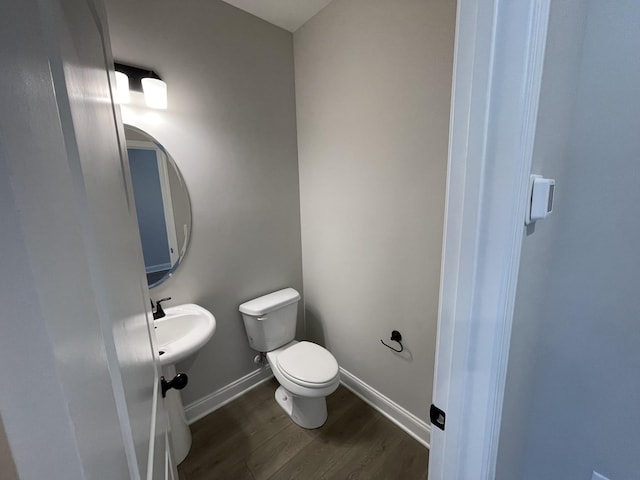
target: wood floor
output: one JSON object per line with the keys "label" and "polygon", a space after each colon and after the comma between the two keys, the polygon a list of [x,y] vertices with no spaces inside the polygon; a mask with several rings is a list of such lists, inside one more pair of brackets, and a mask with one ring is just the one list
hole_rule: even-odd
{"label": "wood floor", "polygon": [[189,455],[178,468],[181,480],[266,480],[295,479],[300,480],[359,479],[426,480],[428,465],[428,450],[341,385],[327,400],[329,416],[326,424],[317,430],[305,430],[294,424],[274,400],[274,393],[278,384],[273,379],[191,425],[193,444]]}

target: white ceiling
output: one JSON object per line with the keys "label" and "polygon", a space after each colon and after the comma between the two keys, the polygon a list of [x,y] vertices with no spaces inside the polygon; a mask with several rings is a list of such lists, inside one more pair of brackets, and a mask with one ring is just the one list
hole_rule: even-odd
{"label": "white ceiling", "polygon": [[224,0],[225,2],[243,10],[291,32],[295,31],[307,21],[332,1],[330,0]]}

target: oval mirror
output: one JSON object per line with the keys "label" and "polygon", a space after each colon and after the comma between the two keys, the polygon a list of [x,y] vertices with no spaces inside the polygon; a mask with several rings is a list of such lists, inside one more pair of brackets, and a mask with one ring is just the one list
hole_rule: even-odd
{"label": "oval mirror", "polygon": [[183,178],[174,160],[160,143],[144,131],[129,125],[125,125],[125,134],[135,201],[148,285],[154,287],[165,281],[177,269],[185,254],[191,231],[191,210],[188,192]]}

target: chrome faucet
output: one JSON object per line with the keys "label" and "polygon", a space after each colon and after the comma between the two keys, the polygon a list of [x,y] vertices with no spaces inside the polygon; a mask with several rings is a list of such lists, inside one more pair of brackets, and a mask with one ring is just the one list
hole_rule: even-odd
{"label": "chrome faucet", "polygon": [[151,300],[151,303],[153,318],[155,320],[162,318],[166,315],[162,307],[161,302],[171,300],[171,297],[166,297],[159,300],[154,304],[153,300]]}

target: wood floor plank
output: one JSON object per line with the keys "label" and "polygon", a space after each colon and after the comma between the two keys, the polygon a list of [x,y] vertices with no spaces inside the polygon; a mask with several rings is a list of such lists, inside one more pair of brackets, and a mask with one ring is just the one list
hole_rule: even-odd
{"label": "wood floor plank", "polygon": [[245,460],[251,452],[269,440],[290,424],[290,420],[273,399],[268,388],[259,388],[259,391],[249,393],[201,420],[203,425],[194,424],[192,431],[193,445],[187,458],[179,467],[179,472],[183,472],[188,476],[196,477],[205,472],[215,475],[207,478],[233,478],[230,472],[235,471],[238,463]]}
{"label": "wood floor plank", "polygon": [[408,435],[406,433],[394,450],[390,450],[387,455],[383,456],[381,464],[378,467],[380,472],[390,472],[388,478],[417,479],[427,479],[429,460],[429,452],[427,448],[420,444]]}
{"label": "wood floor plank", "polygon": [[312,442],[316,435],[315,432],[304,429],[291,422],[285,429],[275,436],[269,441],[250,453],[246,461],[247,465],[253,474],[256,480],[266,480],[278,470],[307,445]]}
{"label": "wood floor plank", "polygon": [[322,479],[327,480],[352,480],[387,479],[391,480],[400,479],[425,479],[428,469],[428,450],[404,432],[398,430],[396,426],[386,418],[382,418],[363,431],[354,439],[355,445],[331,468],[324,473]]}
{"label": "wood floor plank", "polygon": [[269,478],[273,480],[279,480],[313,478],[320,478],[323,471],[327,469],[334,460],[342,457],[351,446],[349,440],[370,423],[378,420],[378,415],[366,405],[354,403],[337,419],[326,427],[320,429],[314,441],[299,452],[279,470]]}
{"label": "wood floor plank", "polygon": [[383,458],[386,452],[400,443],[400,438],[390,431],[394,426],[384,418],[377,418],[354,436],[349,443],[348,448],[343,455],[330,464],[328,469],[323,472],[322,478],[327,480],[360,479],[376,478],[379,471],[374,465]]}
{"label": "wood floor plank", "polygon": [[179,473],[179,480],[221,480],[225,479],[234,480],[255,480],[251,472],[244,462],[241,461],[231,465],[225,463],[221,468],[206,470],[208,469],[185,472],[185,469],[178,469]]}
{"label": "wood floor plank", "polygon": [[331,425],[349,408],[355,403],[360,403],[360,401],[351,391],[340,385],[334,393],[327,397],[327,404],[328,418],[326,423],[319,429],[313,431],[320,432]]}
{"label": "wood floor plank", "polygon": [[289,427],[250,454],[247,464],[257,480],[264,480],[270,477],[302,449],[325,431],[330,430],[332,425],[341,419],[341,415],[354,403],[354,398],[352,393],[341,385],[334,393],[327,398],[327,407],[329,414],[327,422],[319,429],[308,430],[300,427],[291,421]]}
{"label": "wood floor plank", "polygon": [[188,457],[178,468],[181,480],[271,480],[294,479],[298,480],[389,479],[425,479],[428,467],[428,450],[383,416],[342,386],[327,398],[328,420],[320,429],[306,430],[296,425],[282,410],[273,397],[278,383],[274,379],[258,387],[192,425],[193,445]]}

